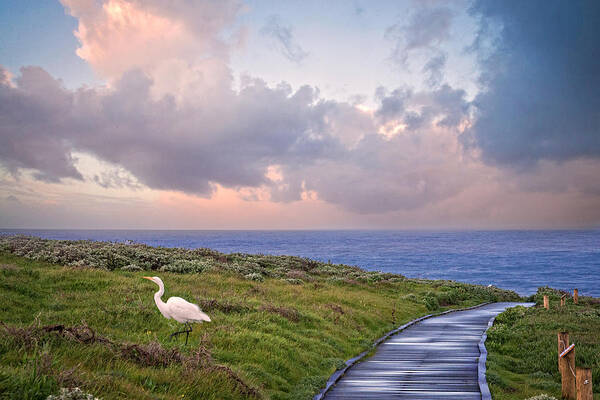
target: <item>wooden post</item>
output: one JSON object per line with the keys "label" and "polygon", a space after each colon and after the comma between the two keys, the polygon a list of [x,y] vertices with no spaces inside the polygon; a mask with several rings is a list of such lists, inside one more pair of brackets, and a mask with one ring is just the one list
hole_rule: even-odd
{"label": "wooden post", "polygon": [[578,304],[578,290],[576,287],[574,290],[573,301],[574,299],[574,304]]}
{"label": "wooden post", "polygon": [[548,310],[549,310],[549,299],[547,295],[544,295],[543,299],[544,303],[544,308]]}
{"label": "wooden post", "polygon": [[563,362],[562,365],[561,373],[562,389],[562,398],[570,400],[577,400],[576,394],[575,357],[575,350],[576,349],[572,348],[567,354],[562,357]]}
{"label": "wooden post", "polygon": [[567,332],[558,332],[558,369],[562,377],[563,372],[562,371],[564,368],[564,364],[565,360],[564,359],[560,357],[560,355],[569,345],[569,333]]}
{"label": "wooden post", "polygon": [[566,294],[562,296],[561,297],[560,302],[560,306],[563,307],[565,306],[565,302]]}
{"label": "wooden post", "polygon": [[583,368],[577,367],[576,372],[577,377],[576,382],[577,380],[576,390],[577,396],[576,400],[593,400],[592,381],[592,372],[590,368]]}

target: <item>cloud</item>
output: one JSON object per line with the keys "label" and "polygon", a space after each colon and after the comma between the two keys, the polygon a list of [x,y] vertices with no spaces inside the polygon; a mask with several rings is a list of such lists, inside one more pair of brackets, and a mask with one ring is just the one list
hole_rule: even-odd
{"label": "cloud", "polygon": [[[377,89],[378,108],[373,114],[376,131],[367,131],[356,145],[343,154],[343,158],[323,161],[310,167],[305,184],[307,189],[316,192],[321,199],[338,204],[356,213],[378,213],[421,208],[458,194],[475,180],[474,175],[481,174],[475,162],[464,162],[462,148],[458,141],[458,131],[468,115],[468,104],[465,99],[465,92],[446,85],[435,91],[415,92],[404,89],[398,89],[388,92],[382,88]],[[319,174],[318,169],[329,172]],[[350,120],[344,119],[350,125],[354,123]]]}
{"label": "cloud", "polygon": [[[3,164],[11,173],[16,174],[23,168],[35,169],[37,178],[44,181],[55,182],[63,178],[84,179],[74,166],[74,159],[71,155],[69,140],[62,135],[61,126],[64,113],[70,111],[72,96],[62,86],[61,82],[54,79],[45,71],[38,67],[26,67],[21,69],[21,75],[16,82],[16,87],[9,81],[0,82],[0,115],[2,119],[0,131],[0,158]],[[5,70],[0,66],[0,72]]]}
{"label": "cloud", "polygon": [[540,160],[562,161],[584,157],[600,158],[600,81],[598,77],[600,54],[600,2],[586,1],[574,3],[561,1],[491,1],[479,0],[473,6],[471,12],[481,20],[481,28],[474,46],[480,57],[482,72],[481,80],[482,90],[473,102],[476,107],[475,123],[463,138],[465,143],[480,148],[485,162],[518,168],[530,168]]}
{"label": "cloud", "polygon": [[[214,98],[199,98],[178,104],[169,94],[157,99],[151,95],[153,80],[140,70],[127,72],[110,88],[68,90],[43,70],[36,68],[23,68],[14,86],[3,85],[0,89],[5,107],[0,112],[2,143],[17,143],[21,153],[4,152],[1,160],[13,171],[24,168],[37,170],[37,178],[56,181],[70,177],[82,177],[71,154],[82,151],[123,169],[91,178],[103,187],[115,187],[140,183],[154,189],[175,190],[207,197],[220,185],[227,188],[267,188],[272,200],[288,202],[314,196],[358,212],[383,212],[396,209],[410,208],[448,196],[460,190],[463,184],[452,177],[459,151],[454,144],[456,130],[468,113],[463,91],[444,86],[432,92],[392,91],[379,90],[380,108],[372,113],[364,112],[352,104],[321,99],[316,90],[306,86],[295,91],[285,84],[270,88],[261,80],[247,78],[238,93],[227,86],[219,87]],[[34,123],[22,124],[24,113],[36,115]],[[273,166],[279,166],[280,176],[275,182],[270,176]],[[434,154],[443,153],[447,146],[455,149],[439,159]],[[43,164],[36,158],[22,155],[43,155]],[[63,143],[62,147],[53,147],[52,143]],[[431,163],[445,166],[432,168]],[[20,130],[11,129],[21,124]]]}
{"label": "cloud", "polygon": [[[235,2],[174,1],[168,10],[160,2],[110,0],[103,3],[63,1],[78,19],[81,54],[107,81],[106,87],[68,89],[40,67],[24,67],[16,78],[0,67],[0,161],[11,177],[11,190],[1,188],[3,197],[14,192],[25,205],[36,195],[24,196],[14,190],[19,175],[34,176],[32,187],[56,188],[46,183],[70,179],[70,183],[131,193],[141,187],[134,196],[148,188],[186,198],[191,206],[224,192],[255,203],[267,203],[281,211],[284,203],[324,204],[320,216],[338,207],[340,221],[353,214],[390,226],[389,214],[417,226],[418,219],[432,223],[474,215],[498,222],[511,213],[507,204],[518,210],[520,200],[530,202],[526,210],[535,210],[540,198],[546,202],[544,217],[558,210],[564,218],[581,218],[581,212],[567,207],[568,203],[589,210],[600,203],[598,185],[592,184],[599,162],[594,160],[564,162],[543,161],[540,168],[516,172],[481,163],[477,153],[481,151],[488,162],[518,149],[517,142],[495,148],[496,144],[516,137],[526,119],[511,113],[502,90],[517,90],[503,74],[514,61],[494,64],[488,57],[504,57],[497,47],[483,58],[485,91],[471,104],[464,89],[443,82],[446,52],[437,47],[448,35],[452,12],[419,9],[403,29],[408,29],[401,45],[408,53],[424,50],[428,61],[423,67],[432,85],[424,90],[409,86],[376,89],[373,109],[355,102],[335,101],[321,97],[318,88],[305,86],[294,89],[285,82],[274,86],[249,76],[234,80],[229,65],[229,55],[235,45],[226,39],[240,6]],[[517,73],[516,80],[530,89],[519,102],[539,101],[539,80],[564,86],[560,79],[546,75],[558,68],[553,64],[540,69],[540,79],[527,80]],[[521,147],[526,152],[537,139],[552,143],[552,131],[548,126]],[[111,166],[90,172],[81,166],[88,155]],[[594,104],[598,96],[585,86],[580,93]],[[573,107],[568,106],[564,118],[576,128],[584,122],[570,120]],[[135,48],[150,44],[160,50],[149,55]],[[577,111],[587,116],[589,107],[576,98]],[[516,132],[503,137],[501,119]],[[547,119],[560,126],[556,109]],[[480,4],[472,12],[493,14]],[[155,26],[165,29],[164,37],[154,33]],[[573,140],[581,140],[582,134],[572,130]],[[541,47],[543,55],[549,57],[553,51]],[[192,23],[201,21],[207,16],[206,27]],[[477,120],[473,119],[473,106],[477,106]],[[565,90],[565,100],[572,98],[569,90]],[[534,118],[545,118],[533,109]],[[587,118],[588,126],[594,127],[594,120]],[[552,194],[561,198],[552,204]],[[289,29],[289,43],[295,43]],[[554,88],[543,93],[556,94]]]}
{"label": "cloud", "polygon": [[384,36],[395,43],[392,52],[391,58],[397,62],[405,64],[411,52],[415,50],[436,50],[441,44],[449,39],[452,20],[454,15],[451,9],[446,7],[434,7],[420,6],[410,17],[409,21],[401,20],[387,28]]}
{"label": "cloud", "polygon": [[446,64],[447,58],[446,54],[442,52],[430,58],[428,62],[423,66],[422,72],[427,73],[428,76],[426,81],[430,87],[434,87],[439,86],[442,82],[444,77],[443,70]]}
{"label": "cloud", "polygon": [[384,124],[393,121],[402,121],[410,131],[423,127],[428,127],[432,124],[436,126],[444,126],[456,129],[461,123],[468,116],[470,105],[466,100],[466,92],[461,89],[455,89],[446,84],[430,91],[414,92],[409,89],[396,89],[389,93],[382,86],[376,90],[376,97],[380,102],[380,106],[375,113]]}
{"label": "cloud", "polygon": [[[317,198],[360,213],[375,213],[412,208],[454,195],[464,188],[465,180],[454,178],[460,157],[455,137],[468,109],[464,91],[444,85],[432,91],[416,92],[408,88],[379,89],[376,95],[379,107],[372,112],[363,111],[353,104],[322,99],[317,89],[306,86],[294,90],[285,82],[272,88],[257,78],[245,77],[235,91],[228,61],[229,45],[220,39],[220,31],[231,22],[235,8],[225,2],[222,11],[210,9],[207,14],[221,16],[219,22],[199,33],[188,22],[197,10],[161,10],[159,4],[110,0],[99,6],[95,3],[66,3],[79,20],[78,35],[82,43],[81,55],[110,79],[109,87],[68,90],[40,68],[24,68],[14,84],[2,85],[7,107],[29,110],[39,118],[38,124],[26,126],[31,142],[19,143],[26,154],[36,154],[37,147],[48,147],[44,164],[21,156],[6,155],[2,160],[14,174],[21,169],[33,169],[38,179],[82,178],[73,154],[78,152],[89,154],[122,170],[95,174],[91,179],[104,188],[128,186],[134,181],[153,189],[174,190],[208,198],[220,187],[243,191],[248,199],[262,199],[266,195],[273,201],[288,202],[309,198]],[[290,30],[275,17],[266,24],[265,34],[275,35],[293,58],[299,53]],[[1,114],[3,140],[17,143],[22,139],[9,126],[20,124],[15,118],[19,113]],[[150,39],[160,51],[148,55],[128,46],[147,46]],[[154,25],[167,33],[163,37],[155,35]],[[192,35],[198,35],[200,44],[187,42]],[[274,168],[278,171],[278,179],[272,180]]]}
{"label": "cloud", "polygon": [[75,33],[81,44],[76,53],[104,77],[117,78],[127,71],[135,68],[144,70],[149,73],[164,64],[175,60],[196,63],[201,59],[214,58],[222,60],[226,58],[230,45],[223,37],[223,30],[232,23],[241,8],[241,4],[235,0],[225,0],[216,2],[208,0],[189,1],[183,0],[176,0],[167,2],[156,0],[111,0],[99,2],[90,1],[60,0],[71,15],[78,19],[78,27]]}
{"label": "cloud", "polygon": [[174,0],[167,3],[159,0],[111,0],[89,1],[61,0],[67,11],[78,20],[78,28],[74,33],[81,43],[76,53],[89,64],[111,86],[125,74],[133,70],[142,70],[153,82],[151,95],[157,99],[166,94],[172,95],[177,102],[198,96],[210,96],[221,87],[229,84],[232,78],[229,63],[230,52],[243,41],[244,29],[235,27],[234,23],[242,8],[241,2],[234,0],[213,1],[209,0],[188,1],[184,0]]}
{"label": "cloud", "polygon": [[294,38],[292,27],[283,24],[279,15],[271,15],[267,20],[265,24],[260,30],[261,34],[270,38],[275,49],[281,53],[285,57],[294,63],[299,64],[309,55],[296,41]]}
{"label": "cloud", "polygon": [[360,214],[383,213],[401,210],[413,210],[454,196],[470,185],[473,180],[472,173],[478,171],[466,167],[457,156],[461,150],[456,144],[456,138],[439,129],[437,132],[426,132],[402,133],[394,136],[389,139],[379,134],[366,135],[356,148],[340,160],[327,160],[310,167],[305,173],[305,189],[314,191],[320,199],[342,206],[347,209]]}
{"label": "cloud", "polygon": [[122,168],[118,168],[116,169],[104,170],[99,173],[94,175],[92,179],[100,186],[104,188],[122,188],[127,187],[135,190],[141,188],[141,186],[135,177],[132,177],[127,171]]}
{"label": "cloud", "polygon": [[[260,185],[265,182],[264,173],[268,165],[286,161],[301,160],[308,162],[324,153],[334,153],[338,142],[322,130],[325,109],[317,103],[314,90],[306,86],[294,92],[286,86],[270,89],[260,80],[249,81],[238,94],[222,87],[219,103],[211,99],[201,99],[194,105],[179,106],[168,95],[156,101],[149,95],[153,80],[139,71],[128,72],[116,83],[115,89],[107,92],[91,89],[72,92],[58,86],[58,82],[45,73],[41,79],[24,68],[16,88],[1,87],[7,109],[20,107],[36,115],[35,123],[20,124],[21,113],[3,114],[2,139],[21,152],[5,151],[2,158],[12,167],[36,168],[42,175],[55,179],[79,176],[70,155],[72,150],[88,152],[111,163],[123,166],[143,183],[154,188],[180,190],[207,196],[212,192],[211,182],[218,182],[227,187]],[[11,130],[8,126],[20,125],[20,131]],[[65,143],[63,147],[53,147],[53,143]],[[29,141],[21,140],[25,134]]]}

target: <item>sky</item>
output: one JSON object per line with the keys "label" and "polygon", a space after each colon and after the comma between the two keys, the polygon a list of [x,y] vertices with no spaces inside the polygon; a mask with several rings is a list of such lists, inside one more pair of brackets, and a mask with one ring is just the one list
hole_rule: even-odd
{"label": "sky", "polygon": [[0,228],[163,229],[560,229],[600,227],[600,5],[597,1],[530,0],[381,1],[153,0],[93,0],[29,1],[5,0],[0,8]]}

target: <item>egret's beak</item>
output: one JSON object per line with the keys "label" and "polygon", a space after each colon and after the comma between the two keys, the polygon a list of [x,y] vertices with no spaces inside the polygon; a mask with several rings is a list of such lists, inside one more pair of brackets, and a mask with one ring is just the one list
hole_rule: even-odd
{"label": "egret's beak", "polygon": [[152,277],[143,277],[141,278],[147,279],[153,281]]}

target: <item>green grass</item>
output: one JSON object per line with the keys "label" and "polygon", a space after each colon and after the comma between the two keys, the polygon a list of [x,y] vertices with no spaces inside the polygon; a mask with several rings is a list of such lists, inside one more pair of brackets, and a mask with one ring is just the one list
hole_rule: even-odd
{"label": "green grass", "polygon": [[[9,242],[0,248],[0,321],[5,325],[0,327],[0,399],[45,399],[47,395],[57,393],[62,386],[78,386],[102,399],[180,399],[184,398],[227,399],[259,397],[269,399],[310,399],[345,360],[367,349],[376,338],[403,323],[431,312],[498,300],[519,300],[513,292],[453,282],[409,280],[394,274],[369,273],[353,267],[339,266],[290,257],[226,255],[205,250],[192,252],[103,243],[102,252],[88,242],[63,242],[20,239],[18,244]],[[166,284],[165,298],[179,296],[199,304],[212,318],[212,323],[196,324],[188,346],[167,339],[180,325],[161,316],[153,301],[156,285],[140,277],[158,274]],[[43,332],[39,327],[56,324],[72,327],[85,325],[107,341],[86,342],[74,333]],[[172,270],[191,268],[197,273],[177,273],[164,271],[128,271],[117,268],[143,258],[146,269],[159,269],[158,258]],[[95,252],[93,262],[106,262],[106,267],[88,268],[71,254],[88,257],[81,245]],[[71,257],[71,267],[39,260],[49,257]],[[127,343],[141,346],[126,353]],[[143,359],[146,351],[151,354],[150,361]],[[152,252],[161,253],[155,258],[148,256]],[[189,259],[182,268],[181,257]],[[39,248],[46,249],[41,258]]]}
{"label": "green grass", "polygon": [[[600,400],[600,302],[596,299],[581,297],[578,305],[573,304],[572,300],[568,298],[566,307],[560,308],[560,293],[554,290],[545,288],[538,291],[534,298],[537,304],[535,308],[516,307],[508,310],[497,317],[493,327],[489,330],[486,345],[488,350],[487,377],[491,392],[494,400],[514,399],[524,399],[542,393],[561,399],[561,382],[557,364],[557,332],[568,331],[570,335],[570,343],[575,343],[576,366],[592,368],[594,399]],[[549,294],[551,299],[551,307],[548,311],[541,307],[543,294]]]}

